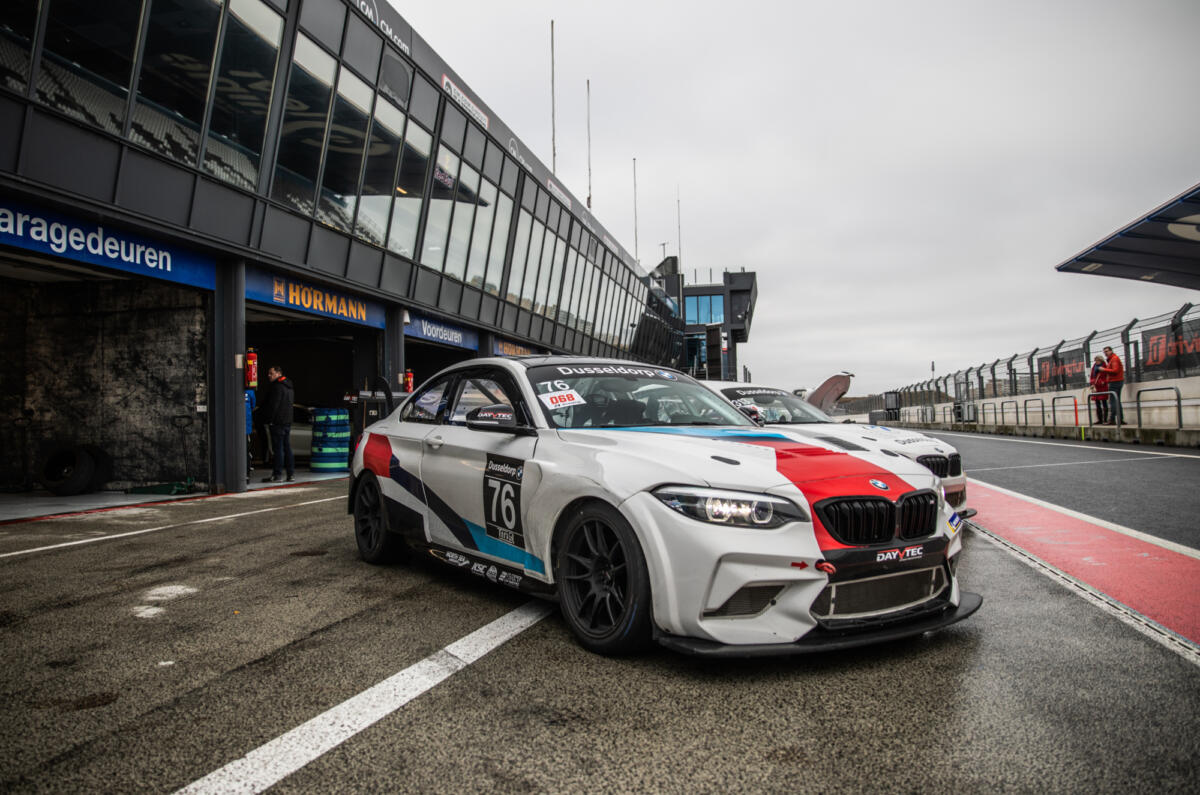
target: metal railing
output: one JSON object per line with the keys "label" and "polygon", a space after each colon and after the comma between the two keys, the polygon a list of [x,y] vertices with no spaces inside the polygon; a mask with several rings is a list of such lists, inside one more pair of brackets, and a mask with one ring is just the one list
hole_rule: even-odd
{"label": "metal railing", "polygon": [[1176,387],[1165,387],[1149,387],[1137,390],[1135,397],[1135,402],[1137,406],[1137,428],[1142,429],[1142,408],[1141,395],[1146,392],[1159,391],[1173,391],[1175,395],[1177,422],[1176,429],[1183,429],[1182,412],[1182,402],[1180,390]]}

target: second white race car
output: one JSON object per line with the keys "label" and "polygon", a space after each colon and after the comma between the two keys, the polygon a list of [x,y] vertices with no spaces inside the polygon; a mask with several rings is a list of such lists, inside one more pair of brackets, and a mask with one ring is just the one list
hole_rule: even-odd
{"label": "second white race car", "polygon": [[716,394],[678,371],[616,360],[540,357],[468,360],[439,373],[386,418],[366,428],[353,458],[349,505],[360,555],[374,564],[420,550],[452,566],[520,591],[558,599],[565,622],[582,646],[600,653],[628,653],[654,641],[674,650],[697,654],[742,656],[797,653],[852,647],[928,632],[962,620],[979,608],[982,597],[960,589],[956,572],[962,546],[962,524],[929,469],[905,458],[758,427]]}
{"label": "second white race car", "polygon": [[739,408],[752,407],[764,425],[784,427],[807,438],[823,440],[836,445],[866,446],[913,460],[927,468],[941,479],[947,502],[957,509],[965,507],[967,483],[960,454],[951,444],[918,432],[881,426],[838,422],[802,398],[782,389],[751,383],[716,381],[706,381],[705,384]]}

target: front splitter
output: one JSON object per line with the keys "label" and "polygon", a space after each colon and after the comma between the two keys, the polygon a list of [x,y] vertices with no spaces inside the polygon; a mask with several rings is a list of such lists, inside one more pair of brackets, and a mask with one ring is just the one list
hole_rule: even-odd
{"label": "front splitter", "polygon": [[738,658],[787,656],[835,651],[854,648],[907,638],[943,628],[967,618],[979,609],[983,601],[982,595],[962,591],[958,606],[946,612],[926,618],[842,636],[805,637],[791,643],[731,645],[706,640],[661,634],[654,639],[664,647],[681,653],[712,658]]}

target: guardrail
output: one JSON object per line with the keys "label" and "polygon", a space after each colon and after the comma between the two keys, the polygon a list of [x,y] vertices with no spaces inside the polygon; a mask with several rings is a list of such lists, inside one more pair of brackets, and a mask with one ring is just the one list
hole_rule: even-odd
{"label": "guardrail", "polygon": [[[1116,396],[1115,392],[1111,390],[1090,393],[1090,397],[1111,396]],[[1090,404],[1088,413],[1089,419],[1089,427],[1095,426],[1095,422],[1092,417],[1091,408]],[[1104,402],[1111,405],[1112,397],[1105,397]],[[1122,424],[1120,420],[1116,420],[1118,426]],[[1100,401],[1093,401],[1089,400],[1089,404],[1093,402],[1100,403]]]}
{"label": "guardrail", "polygon": [[1177,387],[1171,386],[1169,387],[1148,387],[1137,390],[1135,397],[1135,402],[1137,405],[1137,428],[1142,429],[1142,410],[1141,395],[1146,392],[1159,391],[1174,391],[1176,399],[1177,421],[1176,429],[1183,429],[1182,412],[1182,400],[1180,391]]}
{"label": "guardrail", "polygon": [[1051,414],[1052,424],[1057,428],[1057,405],[1059,401],[1071,401],[1074,407],[1075,422],[1075,426],[1079,426],[1078,400],[1073,396],[1057,396],[1052,399],[1051,404]]}
{"label": "guardrail", "polygon": [[1029,405],[1032,401],[1038,403],[1041,410],[1041,425],[1045,426],[1045,403],[1043,399],[1035,397],[1025,399],[1023,406],[1025,413],[1025,425],[1029,426]]}
{"label": "guardrail", "polygon": [[1001,423],[1002,425],[1005,415],[1005,407],[1010,404],[1014,406],[1014,414],[1015,420],[1019,420],[1020,416],[1020,409],[1018,401],[1014,400],[1007,400],[1005,401],[1001,401],[1000,408],[1000,413]]}
{"label": "guardrail", "polygon": [[979,424],[986,424],[987,414],[987,409],[990,405],[992,409],[993,417],[993,425],[998,424],[997,420],[996,405],[994,402],[989,402],[981,404],[980,413],[981,419]]}

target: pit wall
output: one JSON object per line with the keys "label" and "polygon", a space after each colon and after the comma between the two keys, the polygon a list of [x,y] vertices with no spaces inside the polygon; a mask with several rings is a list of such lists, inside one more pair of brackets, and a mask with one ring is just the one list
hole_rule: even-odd
{"label": "pit wall", "polygon": [[44,283],[0,282],[0,450],[0,489],[20,490],[36,484],[41,458],[57,444],[95,444],[113,458],[113,473],[107,489],[183,480],[190,475],[199,484],[208,480],[209,452],[208,413],[196,410],[207,406],[209,387],[208,296],[196,291],[143,280]]}
{"label": "pit wall", "polygon": [[[974,421],[970,421],[972,409],[966,408],[965,417],[955,415],[955,402],[901,408],[899,421],[888,421],[889,425],[929,430],[964,430],[972,432],[1055,438],[1120,441],[1184,447],[1200,447],[1200,375],[1186,378],[1136,382],[1126,381],[1121,395],[1125,423],[1120,427],[1090,425],[1096,420],[1094,407],[1089,421],[1089,391],[1082,389],[973,400],[964,405],[974,406]],[[1139,390],[1147,390],[1140,395],[1141,417],[1138,419]]]}

